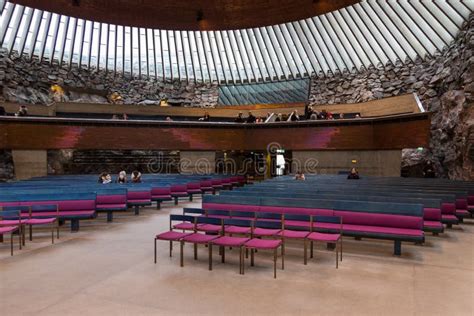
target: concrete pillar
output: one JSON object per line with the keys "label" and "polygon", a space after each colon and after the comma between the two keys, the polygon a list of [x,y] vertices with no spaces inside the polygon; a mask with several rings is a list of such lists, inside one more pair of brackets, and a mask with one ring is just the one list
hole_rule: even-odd
{"label": "concrete pillar", "polygon": [[180,151],[180,172],[184,174],[209,174],[215,172],[216,162],[216,155],[214,151]]}
{"label": "concrete pillar", "polygon": [[292,151],[292,171],[294,172],[299,169],[306,173],[336,174],[342,170],[348,171],[353,167],[357,168],[361,176],[365,175],[372,176],[392,176],[399,177],[401,172],[401,150],[379,150],[341,151]]}
{"label": "concrete pillar", "polygon": [[12,155],[14,167],[15,174],[15,178],[18,180],[28,179],[32,177],[43,176],[47,175],[47,150],[12,150]]}

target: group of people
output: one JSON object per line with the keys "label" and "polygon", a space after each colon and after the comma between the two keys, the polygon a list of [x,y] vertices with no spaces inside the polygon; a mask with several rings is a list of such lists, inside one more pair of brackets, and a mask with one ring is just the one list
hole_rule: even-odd
{"label": "group of people", "polygon": [[[98,183],[103,184],[107,184],[112,183],[114,182],[110,174],[106,172],[104,172],[99,175]],[[130,178],[130,182],[133,183],[140,183],[142,182],[141,177],[141,173],[137,170],[136,170],[131,173]],[[123,184],[128,182],[126,171],[120,171],[115,181],[115,183]]]}
{"label": "group of people", "polygon": [[[250,110],[247,117],[243,117],[243,113],[241,112],[239,112],[237,117],[235,118],[234,122],[237,123],[261,123],[265,122],[266,118],[254,116],[252,112]],[[267,114],[267,119],[268,117],[271,114]]]}
{"label": "group of people", "polygon": [[[26,106],[27,105],[20,105],[19,109],[18,110],[14,115],[18,117],[24,117],[28,115],[28,110]],[[7,116],[8,114],[3,106],[0,106],[0,116]]]}
{"label": "group of people", "polygon": [[[359,173],[355,167],[353,167],[349,173],[347,177],[347,179],[360,179]],[[300,170],[298,170],[295,175],[295,180],[300,181],[305,181],[305,177],[304,173]]]}

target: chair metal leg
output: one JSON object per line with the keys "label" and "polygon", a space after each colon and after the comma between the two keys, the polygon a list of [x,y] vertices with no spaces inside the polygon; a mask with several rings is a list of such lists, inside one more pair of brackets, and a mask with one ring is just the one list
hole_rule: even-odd
{"label": "chair metal leg", "polygon": [[282,259],[282,270],[284,270],[284,262],[283,258],[285,254],[285,240],[283,237],[282,239],[281,251]]}
{"label": "chair metal leg", "polygon": [[184,265],[183,251],[184,245],[184,241],[180,241],[180,266],[183,267]]}
{"label": "chair metal leg", "polygon": [[52,244],[54,244],[54,234],[55,230],[54,221],[51,226],[51,232]]}
{"label": "chair metal leg", "polygon": [[209,270],[212,271],[212,250],[213,246],[212,243],[209,243],[208,247],[209,251]]}
{"label": "chair metal leg", "polygon": [[338,265],[339,259],[338,254],[339,252],[338,247],[339,249],[338,244],[337,242],[336,245],[335,249],[336,255],[336,269],[338,269]]}
{"label": "chair metal leg", "polygon": [[225,263],[225,247],[223,246],[221,247],[222,251],[221,262],[224,263]]}
{"label": "chair metal leg", "polygon": [[33,240],[32,233],[32,225],[29,225],[29,240],[32,241]]}
{"label": "chair metal leg", "polygon": [[314,254],[313,247],[314,246],[313,243],[314,245],[313,241],[310,241],[310,258],[313,258],[313,252]]}
{"label": "chair metal leg", "polygon": [[304,265],[307,265],[307,240],[305,237],[304,242]]}
{"label": "chair metal leg", "polygon": [[60,221],[56,220],[56,225],[57,235],[57,239],[59,239],[59,222]]}
{"label": "chair metal leg", "polygon": [[250,254],[251,258],[251,266],[254,266],[254,249],[251,249],[251,256]]}
{"label": "chair metal leg", "polygon": [[342,237],[341,235],[340,242],[340,261],[342,261],[343,251],[343,242]]}
{"label": "chair metal leg", "polygon": [[279,248],[275,248],[274,251],[274,278],[276,278],[276,271],[277,255],[277,249]]}
{"label": "chair metal leg", "polygon": [[157,261],[157,240],[155,237],[154,242],[154,262],[156,265]]}
{"label": "chair metal leg", "polygon": [[194,243],[194,260],[198,260],[198,252],[197,245],[198,244]]}
{"label": "chair metal leg", "polygon": [[[243,254],[244,250],[242,247],[242,268],[241,266],[242,270],[242,275],[246,274],[245,273],[245,259]],[[247,248],[244,249],[248,250]]]}
{"label": "chair metal leg", "polygon": [[13,256],[13,231],[10,235],[11,239],[10,237],[11,249],[11,256]]}
{"label": "chair metal leg", "polygon": [[172,257],[173,243],[171,240],[169,243],[169,256]]}

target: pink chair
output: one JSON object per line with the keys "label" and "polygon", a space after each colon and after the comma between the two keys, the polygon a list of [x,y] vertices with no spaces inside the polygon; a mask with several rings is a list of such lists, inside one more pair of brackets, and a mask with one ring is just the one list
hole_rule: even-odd
{"label": "pink chair", "polygon": [[[20,228],[22,226],[21,219],[21,213],[17,210],[13,211],[0,211],[0,223],[4,223],[0,225],[0,230],[1,242],[3,242],[3,235],[10,233],[10,240],[11,256],[13,256],[13,234],[18,231],[19,241],[19,249],[22,250],[22,232]],[[10,224],[6,224],[8,221]]]}
{"label": "pink chair", "polygon": [[[310,241],[311,253],[310,257],[313,258],[313,242],[321,242],[331,244],[335,244],[336,260],[336,268],[338,268],[339,256],[339,250],[340,252],[340,260],[342,261],[342,221],[342,217],[334,216],[316,216],[312,216],[312,228],[313,232],[312,232],[305,238]],[[326,223],[332,224],[336,224],[338,228],[333,228],[329,229],[320,227],[325,226]],[[324,225],[317,225],[322,224]],[[306,248],[306,241],[305,246]],[[305,253],[306,256],[306,250]]]}
{"label": "pink chair", "polygon": [[[261,237],[278,237],[278,235],[281,231],[282,225],[282,221],[260,221],[254,221],[254,226],[252,230],[252,238],[244,244],[245,249],[250,249],[251,253],[251,266],[254,266],[254,252],[258,250],[274,250],[274,278],[276,278],[276,268],[278,252],[278,248],[282,246],[282,239],[262,239]],[[284,266],[284,257],[282,251],[282,270]],[[242,264],[242,274],[244,274],[245,264]],[[254,233],[257,231],[257,234]]]}
{"label": "pink chair", "polygon": [[[209,259],[212,255],[212,247],[210,247],[210,243],[214,240],[218,238],[222,235],[223,227],[223,220],[217,218],[197,217],[195,223],[195,229],[194,233],[187,234],[187,235],[180,239],[180,266],[183,267],[184,265],[184,243],[192,243],[194,246],[194,259],[197,260],[198,256],[197,246],[200,244],[207,245],[209,250]],[[209,270],[213,269],[212,268],[211,263],[211,259],[209,265]],[[204,232],[206,232],[206,234],[199,233],[198,230]]]}
{"label": "pink chair", "polygon": [[159,240],[169,241],[169,254],[172,258],[173,241],[179,241],[183,238],[193,233],[178,232],[173,230],[177,225],[172,224],[175,221],[179,221],[183,223],[194,223],[196,218],[192,216],[182,215],[170,215],[170,230],[166,232],[156,235],[154,239],[154,261],[156,265],[157,259],[157,245],[156,241]]}
{"label": "pink chair", "polygon": [[[278,234],[281,238],[283,243],[282,244],[282,256],[286,255],[285,254],[285,239],[302,240],[306,244],[307,237],[310,233],[309,229],[312,225],[312,218],[310,215],[286,214],[284,214],[283,228]],[[308,227],[300,226],[288,226],[286,221],[291,221],[291,223],[297,221],[306,223],[310,223]],[[307,265],[307,248],[305,244],[304,251],[304,264]],[[300,230],[302,229],[307,229],[309,230]],[[294,229],[288,229],[289,227]],[[284,268],[284,266],[281,267]]]}
{"label": "pink chair", "polygon": [[[32,233],[32,227],[42,225],[51,225],[51,234],[52,244],[54,244],[54,233],[56,229],[57,239],[59,239],[59,220],[58,222],[59,210],[58,205],[31,205],[29,208],[29,217],[26,222],[29,227],[29,240],[31,241],[33,240]],[[56,212],[57,215],[55,217],[51,217],[51,215],[48,215],[52,212]],[[46,216],[43,214],[48,214]]]}
{"label": "pink chair", "polygon": [[[210,261],[209,266],[212,271],[212,246],[215,245],[220,246],[221,254],[221,262],[225,264],[225,248],[228,247],[231,249],[235,247],[239,249],[239,274],[243,274],[242,268],[243,264],[244,257],[244,244],[249,241],[253,225],[253,220],[231,219],[224,219],[223,221],[224,229],[223,227],[224,236],[218,238],[210,242],[209,248],[211,246],[209,259]],[[239,237],[232,236],[233,234],[244,235]],[[225,236],[226,232],[230,236]]]}

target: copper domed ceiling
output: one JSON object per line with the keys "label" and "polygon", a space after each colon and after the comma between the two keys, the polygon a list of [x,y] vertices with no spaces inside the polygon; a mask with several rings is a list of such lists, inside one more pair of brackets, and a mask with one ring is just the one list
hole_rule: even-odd
{"label": "copper domed ceiling", "polygon": [[10,2],[67,16],[104,23],[137,27],[171,30],[226,30],[259,27],[284,23],[303,19],[322,14],[359,2],[359,0],[158,0],[42,0],[11,0]]}

